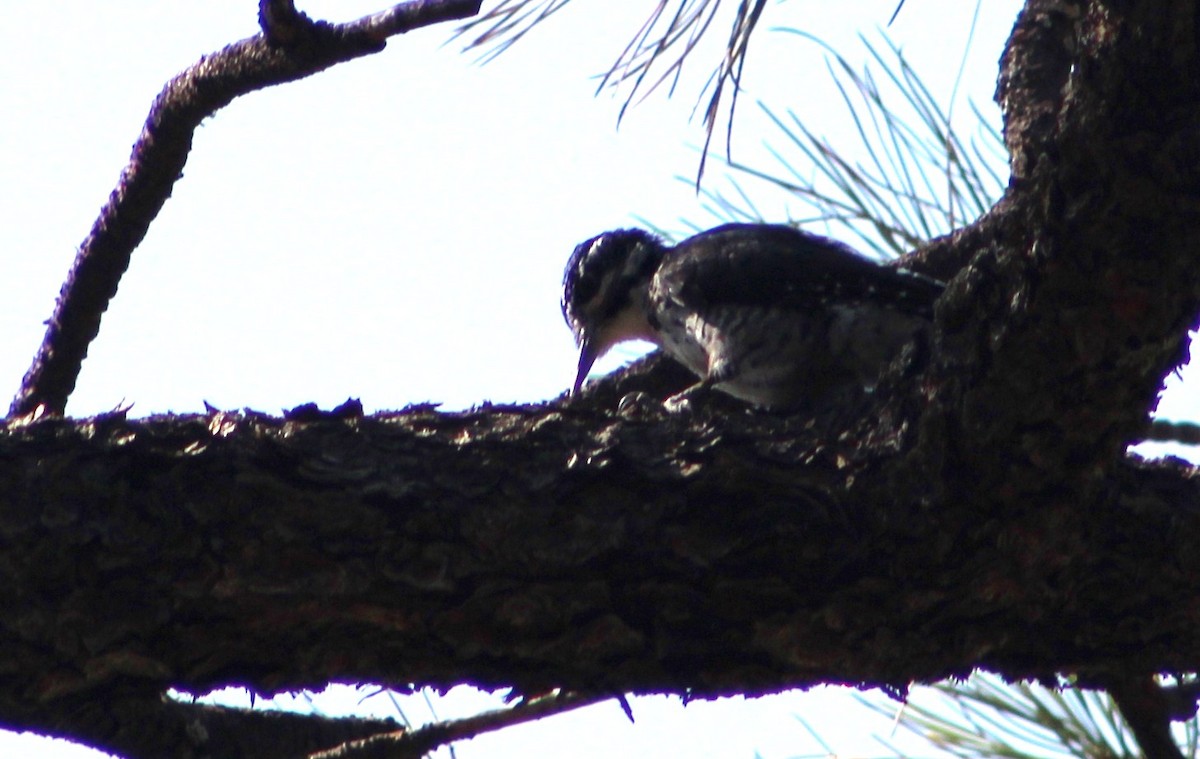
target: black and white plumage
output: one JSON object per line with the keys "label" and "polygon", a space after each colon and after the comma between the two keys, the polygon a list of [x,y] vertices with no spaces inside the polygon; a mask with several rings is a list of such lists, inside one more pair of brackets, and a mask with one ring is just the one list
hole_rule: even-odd
{"label": "black and white plumage", "polygon": [[782,225],[729,224],[691,236],[672,248],[644,229],[623,229],[605,233],[579,244],[569,259],[564,277],[563,312],[581,350],[574,390],[578,392],[594,361],[619,342],[640,338],[654,343],[701,378],[697,388],[710,386],[756,405],[783,408],[811,407],[841,388],[872,388],[884,366],[932,319],[933,305],[943,288],[942,283],[907,271],[875,265],[841,243]]}

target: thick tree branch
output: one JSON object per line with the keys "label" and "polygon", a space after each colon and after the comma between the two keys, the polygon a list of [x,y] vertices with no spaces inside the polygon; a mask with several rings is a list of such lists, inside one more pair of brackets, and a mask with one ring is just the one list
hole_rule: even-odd
{"label": "thick tree branch", "polygon": [[5,661],[10,699],[52,702],[131,682],[155,692],[170,686],[197,693],[236,681],[263,693],[355,679],[448,686],[465,682],[535,694],[559,686],[587,692],[762,693],[823,682],[905,685],[985,667],[1012,677],[1049,677],[1059,671],[1183,671],[1200,657],[1200,612],[1169,603],[1200,584],[1200,495],[1195,474],[1172,466],[1126,465],[1092,502],[1048,501],[1033,509],[997,511],[990,493],[928,508],[870,474],[885,463],[879,451],[823,443],[792,420],[757,415],[684,420],[662,415],[629,419],[571,409],[500,409],[452,416],[423,411],[397,416],[300,423],[226,414],[133,422],[103,417],[85,423],[47,422],[11,430],[0,439]]}
{"label": "thick tree branch", "polygon": [[[1001,437],[1027,435],[1019,447],[1002,446],[1010,456],[1025,460],[1029,473],[1043,469],[1045,483],[1083,482],[1089,461],[1104,469],[1122,447],[1141,432],[1164,373],[1184,361],[1187,328],[1195,324],[1198,302],[1193,201],[1188,199],[1200,181],[1194,147],[1197,136],[1197,23],[1194,3],[1123,4],[1064,0],[1030,0],[1020,17],[1005,52],[997,98],[1005,112],[1005,138],[1011,154],[1010,225],[990,245],[1007,255],[978,255],[956,283],[972,292],[963,304],[995,321],[975,359],[948,361],[941,377],[954,384],[973,369],[986,365],[992,378],[968,390],[958,432],[973,440],[969,455],[995,455],[989,435],[1008,427]],[[1147,757],[1180,757],[1171,735],[1171,711],[1149,668],[1107,673],[1099,681],[1108,688]],[[1000,288],[1001,297],[989,310],[987,290],[1004,281],[1025,281],[1024,286]],[[1017,408],[1001,400],[1011,394],[1044,402]],[[985,489],[1005,487],[1003,479],[978,483]],[[1034,431],[1056,428],[1061,434],[1051,439]],[[983,290],[970,287],[971,279],[988,283]],[[970,418],[986,420],[982,428],[972,428]],[[1031,363],[1040,363],[1040,373],[1025,371]],[[954,340],[952,327],[943,336]]]}
{"label": "thick tree branch", "polygon": [[262,34],[233,44],[202,59],[168,83],[156,99],[119,182],[79,250],[49,322],[45,338],[11,406],[9,416],[29,414],[40,408],[43,413],[61,414],[74,387],[89,345],[98,333],[101,317],[114,295],[132,254],[180,178],[191,148],[193,132],[202,121],[239,96],[267,87],[306,77],[334,65],[382,50],[388,37],[423,26],[467,17],[479,11],[480,0],[414,0],[344,25],[310,21],[301,14],[293,14],[284,25],[285,13],[274,7],[291,3],[262,3],[259,13],[265,28],[278,30],[274,36]]}

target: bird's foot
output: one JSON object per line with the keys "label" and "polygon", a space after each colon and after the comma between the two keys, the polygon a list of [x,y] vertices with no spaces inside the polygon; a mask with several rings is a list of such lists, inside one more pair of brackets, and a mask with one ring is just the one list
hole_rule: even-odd
{"label": "bird's foot", "polygon": [[669,413],[678,414],[690,413],[692,409],[692,405],[691,398],[684,393],[679,393],[669,397],[663,401],[663,409]]}
{"label": "bird's foot", "polygon": [[711,391],[711,383],[703,381],[669,397],[663,401],[663,407],[669,413],[691,413],[704,399]]}

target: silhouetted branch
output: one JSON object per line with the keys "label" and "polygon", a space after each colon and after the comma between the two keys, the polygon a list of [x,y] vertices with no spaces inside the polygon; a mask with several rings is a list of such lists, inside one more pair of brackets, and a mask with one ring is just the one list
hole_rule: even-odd
{"label": "silhouetted branch", "polygon": [[333,749],[312,755],[309,759],[420,759],[439,747],[504,728],[537,720],[547,716],[563,713],[614,698],[610,696],[591,696],[575,693],[560,693],[530,700],[510,708],[490,711],[465,718],[432,724],[415,730],[387,733],[352,741]]}
{"label": "silhouetted branch", "polygon": [[387,37],[421,27],[478,13],[480,0],[413,0],[346,24],[317,23],[294,11],[290,2],[262,1],[259,19],[268,33],[237,42],[203,58],[170,81],[157,97],[117,185],[80,248],[61,292],[42,344],[10,408],[9,416],[63,413],[91,341],[98,335],[101,317],[115,293],[132,254],[170,194],[186,163],[196,126],[237,97],[269,86],[297,80],[340,63],[383,50]]}
{"label": "silhouetted branch", "polygon": [[1189,422],[1173,421],[1162,419],[1154,419],[1150,424],[1145,436],[1147,441],[1174,442],[1195,445],[1200,443],[1200,424]]}
{"label": "silhouetted branch", "polygon": [[[7,694],[0,697],[4,712],[4,726],[25,729],[34,724],[40,732],[86,742],[89,746],[130,759],[156,759],[169,756],[254,757],[258,759],[295,759],[371,735],[394,732],[402,727],[392,719],[336,718],[270,710],[252,710],[183,702],[164,697],[153,689],[138,687],[138,678],[132,677],[115,687],[98,689],[84,696],[58,697],[37,705],[12,703]],[[134,674],[129,662],[125,662],[126,675]]]}

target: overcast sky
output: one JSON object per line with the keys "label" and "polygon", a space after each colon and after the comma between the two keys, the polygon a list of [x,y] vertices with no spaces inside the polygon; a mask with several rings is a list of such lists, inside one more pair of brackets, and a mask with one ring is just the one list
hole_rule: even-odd
{"label": "overcast sky", "polygon": [[[384,53],[239,100],[202,125],[182,180],[134,258],[87,361],[68,411],[82,416],[133,403],[133,414],[203,411],[203,403],[271,412],[313,400],[326,408],[356,396],[371,411],[431,400],[454,410],[484,401],[534,401],[558,396],[574,378],[574,345],[557,309],[562,267],[574,244],[601,231],[647,220],[668,230],[716,224],[687,180],[695,173],[703,132],[690,114],[712,60],[696,60],[672,99],[653,95],[616,124],[624,92],[595,94],[596,81],[637,28],[650,3],[577,0],[501,57],[481,68],[441,26],[393,39]],[[152,99],[167,79],[203,54],[256,32],[256,3],[246,0],[126,0],[120,3],[67,0],[55,3],[9,3],[0,33],[1,172],[8,188],[0,212],[6,233],[1,299],[0,372],[12,393],[27,369],[68,266],[120,172]],[[787,757],[821,752],[793,715],[800,713],[842,754],[884,753],[867,739],[870,729],[888,731],[887,720],[871,722],[845,693],[817,693],[682,707],[676,699],[634,699],[635,726],[611,703],[461,745],[457,756],[610,756]],[[811,129],[850,149],[854,139],[819,49],[770,27],[809,29],[853,59],[864,59],[857,35],[878,36],[897,0],[769,2],[758,40],[751,50],[734,141],[735,158],[761,159],[770,129],[754,100],[794,110]],[[959,0],[908,2],[889,32],[932,91],[947,101],[967,52],[955,113],[968,118],[971,97],[991,116],[996,64],[1019,2],[987,1],[968,52],[972,3]],[[363,0],[299,2],[311,16],[343,21],[382,7]],[[50,754],[46,744],[0,742],[0,755],[95,756],[78,748]],[[780,195],[755,195],[764,216],[782,222],[796,205]],[[477,707],[484,697],[467,694],[439,704],[440,715]],[[711,162],[706,186],[728,188],[719,162]],[[394,715],[390,701],[374,697],[363,708]],[[322,708],[354,706],[345,689]],[[429,718],[422,702],[406,702],[411,717]],[[1180,404],[1169,415],[1196,415]]]}

